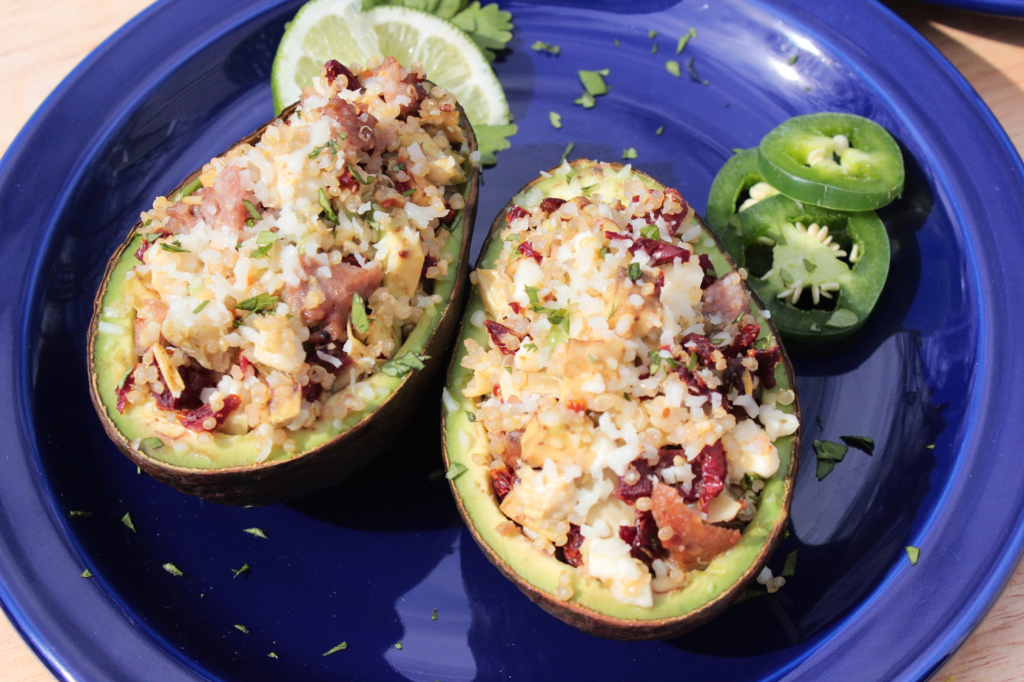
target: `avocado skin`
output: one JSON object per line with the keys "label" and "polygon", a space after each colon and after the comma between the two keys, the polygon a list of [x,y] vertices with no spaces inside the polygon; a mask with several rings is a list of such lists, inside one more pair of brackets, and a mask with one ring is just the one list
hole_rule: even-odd
{"label": "avocado skin", "polygon": [[[490,562],[532,601],[550,614],[586,633],[605,638],[627,641],[666,639],[684,634],[709,621],[728,609],[762,570],[781,541],[788,522],[799,461],[802,420],[799,401],[794,399],[791,412],[801,420],[801,427],[792,437],[789,465],[783,477],[782,494],[777,517],[755,558],[730,586],[702,604],[678,616],[654,619],[620,617],[578,604],[576,597],[580,593],[606,589],[596,580],[589,587],[574,579],[574,597],[566,602],[556,599],[552,592],[541,588],[519,573],[488,543],[479,529],[474,525],[472,512],[476,506],[491,502],[498,508],[492,490],[482,501],[464,498],[457,478],[449,482],[459,511],[472,536]],[[450,445],[448,429],[451,418],[462,420],[460,414],[451,415],[442,407],[441,429],[445,469],[450,468],[461,445],[454,440]],[[494,220],[475,267],[480,268],[489,254],[492,242],[506,225],[505,216],[514,205],[514,196]],[[461,395],[453,384],[453,377],[458,373],[459,347],[468,333],[468,310],[449,366],[447,390],[461,404]],[[781,341],[782,361],[775,372],[778,380],[780,367],[784,373],[780,385],[796,390],[795,372]],[[698,214],[697,218],[704,230],[703,237],[713,239],[719,255],[732,270],[737,266]],[[570,163],[577,175],[599,162],[581,159]],[[521,189],[515,196],[519,196],[548,179],[541,175]],[[542,579],[549,568],[533,562],[530,570]],[[659,188],[665,187],[640,171],[632,170],[634,175]],[[765,306],[748,286],[752,305],[764,310]],[[780,336],[769,318],[761,321],[778,340]],[[471,303],[480,295],[475,285],[470,293]],[[622,170],[622,164],[608,163],[614,170]],[[548,175],[555,176],[559,167],[547,170]],[[466,472],[460,478],[466,479],[471,472]],[[468,455],[461,463],[467,465]]]}
{"label": "avocado skin", "polygon": [[[452,345],[465,301],[468,276],[468,256],[479,196],[479,168],[474,165],[467,180],[469,190],[463,214],[464,229],[453,290],[436,326],[422,347],[408,350],[430,356],[425,369],[411,372],[378,408],[352,427],[330,440],[293,458],[239,467],[203,469],[172,465],[150,456],[133,446],[112,420],[100,395],[94,360],[102,303],[114,269],[142,227],[141,221],[134,226],[108,263],[95,299],[88,344],[90,396],[106,433],[125,456],[153,478],[182,492],[225,505],[263,505],[294,500],[344,481],[385,451],[419,408],[419,395],[430,387]],[[296,103],[224,152],[243,144],[255,144],[269,125],[279,118],[287,117],[298,107]],[[461,105],[457,105],[471,151],[477,150],[476,136]],[[166,195],[171,196],[199,176],[199,168]]]}

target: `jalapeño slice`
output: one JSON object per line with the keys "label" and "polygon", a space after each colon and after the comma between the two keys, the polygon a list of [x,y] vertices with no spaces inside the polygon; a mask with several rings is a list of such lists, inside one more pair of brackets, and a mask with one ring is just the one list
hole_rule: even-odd
{"label": "jalape\u00f1o slice", "polygon": [[737,213],[746,209],[763,199],[778,194],[778,191],[765,182],[757,168],[758,147],[739,151],[728,160],[715,177],[710,192],[705,216],[708,226],[722,242],[726,250],[736,258],[742,259],[743,250],[741,221]]}
{"label": "jalape\u00f1o slice", "polygon": [[856,211],[871,210],[885,206],[901,194],[904,182],[904,166],[901,151],[891,135],[879,125],[863,117],[840,113],[820,113],[795,117],[784,122],[763,138],[759,146],[758,169],[765,180],[785,195],[802,202],[839,210]]}
{"label": "jalape\u00f1o slice", "polygon": [[841,212],[799,203],[781,194],[763,200],[738,214],[742,223],[743,261],[749,272],[748,282],[768,307],[781,334],[789,339],[815,342],[839,340],[850,335],[861,326],[875,305],[885,284],[890,262],[890,245],[884,225],[873,211]]}

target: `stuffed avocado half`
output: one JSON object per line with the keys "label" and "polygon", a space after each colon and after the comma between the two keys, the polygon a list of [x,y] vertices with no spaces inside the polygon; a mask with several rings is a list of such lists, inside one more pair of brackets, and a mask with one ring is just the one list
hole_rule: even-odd
{"label": "stuffed avocado half", "polygon": [[474,284],[445,390],[443,414],[444,453],[457,504],[473,535],[489,559],[532,600],[567,623],[594,634],[621,639],[663,638],[687,631],[724,610],[761,571],[781,537],[788,519],[799,450],[799,412],[792,368],[761,305],[727,255],[679,193],[626,166],[578,160],[551,170],[518,193],[496,219],[471,279]]}
{"label": "stuffed avocado half", "polygon": [[457,326],[478,192],[476,137],[453,95],[429,83],[418,64],[407,70],[390,57],[351,69],[329,61],[296,105],[204,166],[146,212],[109,263],[98,294],[90,330],[91,396],[106,430],[122,451],[151,475],[187,493],[230,504],[263,503],[292,499],[344,479],[382,450],[442,361]]}

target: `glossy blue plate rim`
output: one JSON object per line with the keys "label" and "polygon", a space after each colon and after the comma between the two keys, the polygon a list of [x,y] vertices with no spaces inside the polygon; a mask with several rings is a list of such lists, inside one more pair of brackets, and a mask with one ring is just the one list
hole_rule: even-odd
{"label": "glossy blue plate rim", "polygon": [[965,10],[990,14],[1024,17],[1024,3],[1020,0],[927,0],[934,4],[940,4]]}
{"label": "glossy blue plate rim", "polygon": [[[981,296],[980,352],[972,422],[966,439],[971,455],[958,462],[937,512],[920,527],[912,540],[932,556],[954,551],[954,546],[929,546],[929,536],[953,525],[957,512],[968,508],[983,521],[998,520],[999,551],[994,559],[978,552],[972,566],[981,579],[963,598],[955,617],[938,624],[921,612],[943,596],[922,589],[936,573],[938,561],[893,569],[873,595],[845,619],[846,627],[802,661],[795,661],[791,679],[854,679],[864,672],[867,651],[897,679],[916,680],[928,677],[969,633],[999,593],[1019,559],[1024,540],[1023,493],[992,481],[972,482],[963,474],[984,449],[1005,460],[1007,444],[1024,431],[1018,424],[1008,424],[1009,434],[993,425],[1000,415],[1021,414],[1022,390],[1010,387],[1010,378],[1021,375],[1022,361],[1010,353],[1015,331],[1024,328],[1024,313],[1008,304],[1024,283],[1011,264],[1024,262],[1024,249],[1011,239],[995,245],[997,235],[1013,237],[1013,225],[996,223],[971,233],[972,246],[985,254],[969,274]],[[25,410],[33,366],[27,334],[33,312],[19,305],[21,296],[10,296],[0,311],[0,385],[5,387],[0,425],[6,444],[0,493],[0,603],[23,637],[57,677],[66,680],[198,679],[185,658],[177,659],[157,645],[144,624],[131,622],[107,593],[76,577],[82,563],[41,483],[31,449],[32,425]],[[83,94],[105,60],[112,60],[147,28],[187,17],[190,25],[205,27],[160,64],[165,70],[188,56],[191,46],[204,44],[248,19],[285,4],[281,2],[213,4],[192,0],[163,0],[139,15],[97,48],[46,100],[0,162],[0,224],[5,232],[0,247],[7,292],[30,293],[42,267],[24,255],[44,253],[51,230],[26,230],[53,226],[44,216],[57,214],[62,206],[25,207],[17,202],[19,187],[39,180],[32,159],[43,157],[61,124],[74,125],[77,121],[65,119],[69,96]],[[905,78],[940,76],[938,85],[958,96],[936,114],[935,124],[983,142],[960,152],[959,160],[972,169],[983,195],[970,198],[969,205],[954,204],[960,224],[978,225],[982,216],[1024,216],[1021,161],[999,124],[959,73],[925,40],[884,7],[869,1],[858,3],[859,46],[898,58]],[[114,115],[98,123],[64,181],[71,183],[120,110],[145,97],[145,91],[134,91],[109,107]],[[826,24],[851,15],[849,2],[842,11],[810,1],[793,3],[793,14]],[[931,636],[911,654],[901,655],[887,638],[896,632],[919,637],[927,622]],[[134,69],[141,70],[147,60],[136,51]],[[58,622],[56,613],[78,616]],[[1011,293],[1000,301],[995,290]],[[880,628],[879,614],[891,622]]]}

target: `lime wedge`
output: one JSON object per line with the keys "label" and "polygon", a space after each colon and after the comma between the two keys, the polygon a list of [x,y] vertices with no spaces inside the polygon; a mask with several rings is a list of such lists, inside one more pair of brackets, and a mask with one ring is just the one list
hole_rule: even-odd
{"label": "lime wedge", "polygon": [[334,59],[348,66],[354,63],[365,64],[370,57],[394,56],[406,68],[416,61],[422,63],[428,79],[454,93],[473,125],[500,125],[508,123],[509,109],[503,90],[488,62],[476,44],[458,27],[436,16],[402,6],[384,6],[361,12],[361,0],[313,0],[301,8],[286,30],[275,57],[271,79],[275,108],[279,112],[299,99],[302,89],[318,74],[325,60]]}

